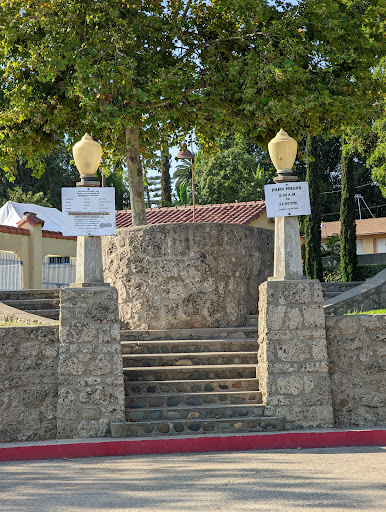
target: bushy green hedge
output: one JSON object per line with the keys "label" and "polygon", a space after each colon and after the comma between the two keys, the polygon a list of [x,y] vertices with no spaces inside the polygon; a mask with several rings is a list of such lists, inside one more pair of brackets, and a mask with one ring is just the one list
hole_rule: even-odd
{"label": "bushy green hedge", "polygon": [[[373,277],[385,268],[386,268],[386,264],[378,264],[374,265],[364,265],[358,266],[358,280],[363,281],[366,279]],[[341,269],[339,265],[334,267],[323,267],[323,278],[324,282],[341,282],[342,278]]]}

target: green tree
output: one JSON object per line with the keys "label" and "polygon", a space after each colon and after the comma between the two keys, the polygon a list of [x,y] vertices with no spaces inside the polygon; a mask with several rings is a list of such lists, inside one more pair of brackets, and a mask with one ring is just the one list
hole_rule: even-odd
{"label": "green tree", "polygon": [[262,200],[264,196],[263,192],[264,180],[262,169],[255,157],[247,153],[244,148],[238,145],[227,149],[223,149],[220,153],[207,155],[204,150],[199,152],[195,159],[195,182],[197,185],[197,193],[198,199],[201,204],[215,203],[227,203],[258,200]]}
{"label": "green tree", "polygon": [[169,150],[167,144],[163,143],[161,146],[161,206],[171,206],[172,202],[172,193],[170,171],[171,164]]}
{"label": "green tree", "polygon": [[311,208],[311,215],[305,217],[304,225],[305,237],[305,267],[306,275],[314,279],[323,280],[323,272],[321,256],[321,233],[320,229],[321,221],[321,205],[320,186],[321,176],[317,142],[316,138],[309,135],[307,138],[306,148],[307,168],[306,179],[309,185],[310,200]]}
{"label": "green tree", "polygon": [[25,192],[19,187],[17,186],[12,189],[8,189],[8,198],[2,200],[2,205],[6,203],[9,200],[18,203],[34,204],[46,207],[52,207],[52,205],[47,197],[45,197],[43,192],[34,193],[31,191]]}
{"label": "green tree", "polygon": [[[11,182],[8,175],[0,169],[0,198],[3,203],[9,200],[20,202],[26,202],[25,197],[23,199],[23,194],[27,195],[31,198],[34,195],[41,193],[46,198],[47,202],[46,206],[51,206],[61,210],[61,191],[62,187],[74,187],[79,179],[79,174],[75,167],[71,164],[70,155],[63,147],[58,147],[46,157],[44,163],[47,171],[39,178],[32,174],[32,169],[28,167],[24,161],[17,161],[17,170]],[[17,187],[18,191],[13,192]]]}
{"label": "green tree", "polygon": [[386,16],[386,7],[383,1],[342,0],[285,2],[274,3],[262,0],[161,1],[157,0],[110,1],[76,0],[51,0],[27,3],[21,0],[2,0],[0,52],[0,164],[8,174],[15,172],[17,162],[23,156],[36,175],[43,171],[42,156],[63,139],[71,144],[87,130],[104,145],[103,166],[108,169],[126,161],[134,225],[146,222],[140,147],[151,146],[153,140],[177,140],[193,126],[206,144],[238,129],[244,133],[245,139],[264,144],[283,126],[294,136],[320,133],[340,133],[342,125],[364,123],[373,116],[375,101],[383,84],[373,79],[372,72],[384,51],[383,23]]}
{"label": "green tree", "polygon": [[340,234],[341,244],[341,269],[343,281],[352,281],[356,280],[357,274],[356,239],[355,211],[354,204],[354,197],[355,193],[354,184],[353,161],[352,155],[343,147],[341,165],[341,187],[342,185],[340,214],[341,222],[341,230]]}
{"label": "green tree", "polygon": [[49,153],[59,140],[67,140],[70,146],[87,130],[103,144],[104,154],[102,169],[120,168],[125,159],[127,168],[134,225],[146,223],[140,150],[159,135],[160,125],[164,132],[172,134],[190,124],[188,116],[180,115],[181,95],[192,94],[187,90],[195,80],[193,74],[197,65],[192,57],[179,55],[176,47],[190,42],[194,31],[188,18],[186,6],[179,2],[160,2],[156,0],[134,0],[129,3],[119,0],[96,2],[92,0],[53,0],[26,3],[20,0],[4,0],[1,5],[0,76],[1,80],[0,101],[2,112],[0,119],[0,164],[9,175],[16,173],[17,161],[23,156],[36,175],[40,175],[44,168],[43,155]]}

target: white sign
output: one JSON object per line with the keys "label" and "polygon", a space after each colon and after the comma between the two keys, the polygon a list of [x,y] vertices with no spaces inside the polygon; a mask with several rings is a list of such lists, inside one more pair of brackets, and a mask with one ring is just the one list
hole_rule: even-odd
{"label": "white sign", "polygon": [[311,213],[308,182],[287,182],[273,185],[265,185],[264,190],[265,190],[266,210],[268,218],[293,216],[306,215],[310,215]]}
{"label": "white sign", "polygon": [[116,233],[115,220],[115,189],[112,187],[81,187],[77,188],[62,188],[62,209],[64,221],[63,236],[99,236],[112,235]]}

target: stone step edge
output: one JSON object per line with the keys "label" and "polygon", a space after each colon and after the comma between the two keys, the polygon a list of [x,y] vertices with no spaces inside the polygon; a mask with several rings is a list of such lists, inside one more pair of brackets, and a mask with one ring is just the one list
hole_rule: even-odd
{"label": "stone step edge", "polygon": [[[265,409],[266,405],[262,403],[250,404],[226,404],[221,403],[217,404],[196,405],[188,406],[168,406],[137,408],[130,409],[130,406],[125,408],[131,412],[155,412],[164,411],[168,412],[177,411],[187,411],[196,412],[200,410],[207,410],[209,411],[215,409],[232,409],[253,408]],[[199,418],[194,418],[190,421],[192,421]]]}
{"label": "stone step edge", "polygon": [[186,359],[193,357],[221,356],[238,356],[256,354],[257,357],[257,351],[221,351],[195,352],[185,353],[181,352],[175,353],[167,353],[145,354],[122,354],[123,357],[128,357],[134,359],[138,359],[146,357],[162,358],[179,357]]}
{"label": "stone step edge", "polygon": [[181,384],[192,383],[196,384],[201,383],[211,384],[215,382],[216,384],[220,383],[243,382],[256,382],[258,385],[258,378],[245,378],[215,379],[217,378],[209,379],[203,379],[181,380],[163,380],[141,381],[129,381],[128,384],[133,385],[141,385],[145,384],[150,386],[160,384],[176,384],[180,383]]}
{"label": "stone step edge", "polygon": [[36,310],[24,309],[26,310],[21,310],[23,311],[30,314],[34,314],[38,316],[43,316],[43,318],[46,314],[50,315],[53,315],[55,312],[55,315],[59,315],[60,311],[59,309],[48,309]]}
{"label": "stone step edge", "polygon": [[152,340],[122,340],[120,345],[131,346],[161,346],[165,344],[177,344],[188,345],[194,343],[201,344],[222,342],[227,343],[231,342],[243,344],[244,343],[251,343],[252,340],[257,344],[257,339],[253,338],[209,338],[205,339],[174,339]]}
{"label": "stone step edge", "polygon": [[[198,334],[210,332],[211,333],[222,332],[226,331],[232,333],[242,332],[251,333],[255,333],[257,330],[257,326],[241,326],[239,327],[233,327],[193,328],[191,329],[183,328],[151,330],[147,329],[139,330],[121,329],[121,334],[138,335],[148,334],[151,335],[166,335],[169,333],[173,334],[184,333],[188,334],[192,333],[196,333]],[[182,338],[185,339],[191,339],[189,338]]]}
{"label": "stone step edge", "polygon": [[[148,372],[151,371],[171,371],[175,370],[177,371],[182,370],[186,370],[186,371],[214,369],[214,370],[225,369],[249,369],[257,367],[257,361],[256,364],[247,364],[243,363],[237,364],[231,364],[209,365],[197,365],[165,366],[135,367],[124,367],[122,371],[130,371],[128,372],[137,371],[135,372],[142,371]],[[225,378],[221,380],[226,380]]]}
{"label": "stone step edge", "polygon": [[[111,437],[115,438],[114,432],[115,428],[121,429],[126,427],[130,428],[131,425],[142,427],[148,425],[156,427],[158,425],[170,425],[181,424],[186,426],[195,424],[196,423],[205,424],[212,423],[219,425],[222,423],[241,423],[240,428],[251,422],[258,422],[259,424],[280,423],[283,425],[283,429],[278,431],[284,431],[285,419],[283,416],[272,416],[268,417],[262,416],[255,416],[257,417],[237,418],[199,418],[191,420],[181,419],[171,420],[163,419],[165,420],[134,421],[130,421],[118,423],[111,423]],[[251,433],[251,432],[240,430],[236,433],[241,435]],[[169,437],[167,434],[160,433],[155,435],[158,437],[163,436]],[[195,437],[194,433],[190,434],[182,434],[187,435]],[[199,433],[195,436],[201,436],[205,433]],[[177,434],[172,433],[170,436],[171,438]],[[235,433],[229,433],[229,435],[235,435]],[[149,438],[154,438],[151,434]],[[211,434],[213,437],[213,432]]]}
{"label": "stone step edge", "polygon": [[[172,398],[179,397],[177,398],[198,397],[211,396],[231,394],[233,398],[233,396],[239,396],[247,394],[256,393],[261,394],[261,390],[238,390],[232,391],[234,390],[226,390],[207,392],[203,391],[197,392],[184,392],[176,393],[172,392],[168,393],[130,393],[125,395],[126,397],[131,398]],[[165,381],[157,381],[160,382],[165,383]],[[177,381],[168,381],[174,383]],[[138,382],[142,383],[145,381],[140,381]],[[188,381],[180,381],[185,383]],[[197,382],[196,380],[191,382]],[[132,382],[129,383],[132,384]]]}

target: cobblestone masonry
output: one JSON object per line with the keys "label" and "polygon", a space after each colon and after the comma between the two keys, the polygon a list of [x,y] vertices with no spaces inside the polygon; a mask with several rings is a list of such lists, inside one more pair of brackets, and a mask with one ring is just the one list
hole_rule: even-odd
{"label": "cobblestone masonry", "polygon": [[328,368],[325,326],[325,319],[323,310],[321,284],[317,281],[300,280],[302,281],[267,281],[260,286],[259,318],[259,331],[258,376],[262,393],[266,416],[285,416],[286,429],[311,428],[321,428],[330,427],[334,424]]}
{"label": "cobblestone masonry", "polygon": [[154,329],[238,326],[245,324],[245,315],[257,309],[258,286],[272,274],[273,264],[273,231],[242,225],[185,223],[176,224],[152,225],[119,229],[115,237],[103,237],[102,242],[105,279],[117,288],[121,321],[130,329]]}
{"label": "cobblestone masonry", "polygon": [[117,300],[117,290],[112,287],[100,287],[96,288],[66,288],[61,291],[61,318],[58,372],[58,395],[57,434],[59,438],[99,437],[109,435],[111,422],[124,421],[124,389]]}
{"label": "cobblestone masonry", "polygon": [[59,338],[58,327],[37,326],[39,327],[6,327],[0,328],[0,442],[28,441],[54,439],[56,435],[57,368]]}
{"label": "cobblestone masonry", "polygon": [[336,426],[340,427],[353,426],[386,425],[386,315],[356,315],[354,316],[342,316],[326,317],[328,355],[329,355],[333,406],[335,415]]}

